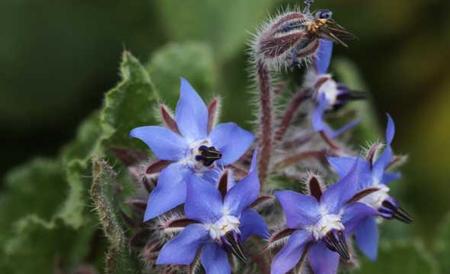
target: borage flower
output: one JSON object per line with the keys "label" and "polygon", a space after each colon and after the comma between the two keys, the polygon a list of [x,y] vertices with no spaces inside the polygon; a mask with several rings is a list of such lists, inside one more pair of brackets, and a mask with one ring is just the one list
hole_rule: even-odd
{"label": "borage flower", "polygon": [[162,106],[162,115],[167,127],[157,126],[145,126],[136,128],[131,131],[130,135],[145,142],[165,167],[160,173],[156,187],[152,192],[149,197],[144,219],[146,221],[166,212],[183,203],[186,198],[186,189],[185,180],[192,174],[198,175],[208,180],[214,180],[218,172],[216,168],[233,163],[242,156],[253,142],[254,136],[249,132],[241,128],[234,123],[223,123],[213,127],[215,113],[210,112],[203,101],[187,80],[181,78],[180,97],[176,107],[174,120]]}
{"label": "borage flower", "polygon": [[[410,223],[412,219],[408,213],[400,207],[399,202],[389,194],[390,189],[388,184],[394,180],[399,178],[400,174],[396,172],[391,172],[387,170],[398,158],[395,157],[391,146],[395,132],[395,127],[394,122],[389,114],[385,136],[386,140],[386,146],[376,161],[375,156],[380,148],[380,144],[374,144],[368,151],[367,158],[355,157],[329,157],[328,160],[331,165],[338,173],[342,177],[349,171],[356,161],[360,162],[358,172],[361,179],[358,185],[358,190],[369,194],[359,201],[375,209],[378,216],[388,219],[394,218],[406,223]],[[377,256],[378,242],[379,235],[375,216],[368,216],[355,229],[355,236],[357,245],[368,258],[375,260]]]}
{"label": "borage flower", "polygon": [[[282,191],[275,193],[283,209],[286,219],[286,229],[277,234],[281,235],[290,234],[289,238],[284,246],[273,259],[271,270],[271,274],[279,274],[286,273],[295,267],[299,262],[301,258],[307,258],[312,269],[315,274],[329,274],[336,273],[340,257],[344,260],[350,260],[351,256],[348,249],[346,241],[347,230],[353,229],[364,217],[373,213],[374,209],[356,201],[364,195],[357,192],[357,186],[358,176],[356,163],[350,172],[338,182],[330,186],[323,192],[322,185],[315,176],[311,178],[308,186],[310,195],[306,195],[291,191]],[[272,238],[277,238],[276,234]]]}
{"label": "borage flower", "polygon": [[268,230],[263,218],[250,206],[258,198],[260,186],[257,172],[255,156],[252,161],[252,166],[248,175],[237,183],[226,173],[221,177],[218,189],[209,183],[204,182],[199,176],[191,175],[188,180],[187,197],[184,208],[186,217],[191,219],[185,223],[191,223],[183,229],[181,233],[164,245],[157,260],[157,264],[162,265],[170,264],[181,265],[190,265],[199,253],[200,261],[208,274],[224,274],[231,273],[231,268],[228,259],[228,253],[231,253],[241,260],[245,262],[246,258],[241,245],[249,236],[254,235],[265,238],[269,235]]}
{"label": "borage flower", "polygon": [[312,114],[312,125],[315,131],[324,133],[329,138],[334,139],[346,131],[352,128],[358,124],[360,120],[354,120],[336,130],[331,128],[324,119],[325,112],[332,109],[337,109],[343,106],[350,100],[363,98],[362,96],[352,91],[347,87],[344,84],[336,82],[328,72],[328,70],[332,54],[333,42],[325,39],[320,39],[319,43],[319,48],[316,54],[313,58],[313,65],[309,70],[306,77],[305,86],[307,88],[313,90],[313,96],[316,102],[316,105]]}

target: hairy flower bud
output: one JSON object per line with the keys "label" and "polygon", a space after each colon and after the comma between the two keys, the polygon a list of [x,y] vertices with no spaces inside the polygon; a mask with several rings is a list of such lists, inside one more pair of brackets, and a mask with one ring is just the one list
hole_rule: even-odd
{"label": "hairy flower bud", "polygon": [[287,68],[309,62],[311,57],[316,53],[319,47],[319,39],[322,38],[347,46],[341,39],[346,39],[352,35],[331,18],[332,13],[328,10],[320,10],[313,14],[308,9],[303,11],[292,11],[284,12],[264,24],[256,35],[253,44],[253,49],[255,61],[262,61],[272,68],[277,70],[283,68]]}

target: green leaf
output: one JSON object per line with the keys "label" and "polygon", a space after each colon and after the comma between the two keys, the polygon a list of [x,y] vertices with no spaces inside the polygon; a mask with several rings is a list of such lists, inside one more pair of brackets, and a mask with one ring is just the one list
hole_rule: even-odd
{"label": "green leaf", "polygon": [[135,144],[129,136],[130,130],[138,126],[154,124],[158,121],[155,117],[154,108],[159,99],[159,97],[149,76],[145,69],[131,53],[125,51],[123,54],[121,67],[120,71],[122,80],[118,85],[107,93],[105,97],[104,105],[100,113],[100,124],[102,129],[101,146],[123,146]]}
{"label": "green leaf", "polygon": [[420,242],[408,240],[410,241],[397,241],[383,242],[380,244],[380,248],[378,258],[376,262],[370,262],[364,258],[361,268],[354,273],[371,274],[404,273],[413,274],[434,274],[439,273],[434,260],[424,246]]}
{"label": "green leaf", "polygon": [[94,153],[106,154],[111,146],[129,146],[138,143],[128,136],[129,131],[133,128],[141,125],[154,124],[156,121],[153,109],[158,101],[158,96],[146,71],[139,61],[128,52],[124,52],[120,70],[122,79],[120,83],[106,94],[103,109],[98,113],[94,113],[80,126],[76,139],[65,148],[62,155],[66,176],[70,189],[64,206],[59,215],[66,223],[76,228],[80,227],[88,216],[86,207],[89,202],[88,188],[91,178],[91,160]]}
{"label": "green leaf", "polygon": [[[56,205],[60,204],[63,200],[66,185],[64,181],[64,176],[62,166],[58,161],[42,158],[38,158],[26,164],[12,170],[6,175],[5,182],[5,188],[0,199],[2,213],[12,213],[11,210],[15,210],[14,214],[7,214],[13,217],[28,214],[37,214],[45,218],[49,218],[54,214],[57,209]],[[9,222],[1,217],[0,223]]]}
{"label": "green leaf", "polygon": [[99,117],[98,113],[93,113],[79,128],[75,140],[71,143],[63,150],[62,157],[66,179],[69,185],[69,190],[65,202],[58,215],[66,224],[76,228],[81,227],[87,220],[87,212],[85,212],[85,208],[88,203],[88,197],[86,185],[89,185],[91,179],[88,175],[90,174],[90,158],[97,146],[97,140],[101,133],[99,123]]}
{"label": "green leaf", "polygon": [[224,60],[232,56],[239,50],[243,48],[250,36],[248,32],[256,29],[258,23],[265,18],[267,12],[273,4],[273,0],[257,0],[235,1],[231,3],[218,0],[201,1],[193,0],[178,1],[174,0],[157,0],[157,6],[162,22],[161,22],[166,28],[166,34],[171,40],[186,41],[196,40],[210,43],[214,50],[214,54],[220,60]]}
{"label": "green leaf", "polygon": [[174,106],[179,97],[180,77],[186,78],[203,98],[207,99],[215,86],[217,73],[211,48],[206,43],[190,42],[178,44],[171,43],[154,52],[147,67],[148,71],[152,78],[164,102],[171,106]]}
{"label": "green leaf", "polygon": [[50,219],[56,213],[64,198],[65,189],[67,185],[64,180],[63,168],[59,162],[48,159],[38,158],[28,163],[10,171],[5,178],[5,187],[0,197],[0,242],[7,240],[11,232],[13,232],[12,224],[19,218],[26,215],[36,215],[44,219]]}
{"label": "green leaf", "polygon": [[437,258],[441,272],[442,273],[450,273],[450,262],[449,257],[450,259],[450,213],[448,213],[440,227],[438,235],[436,239],[435,246],[436,250]]}
{"label": "green leaf", "polygon": [[117,191],[118,187],[117,176],[110,165],[104,160],[97,157],[93,159],[93,181],[90,192],[94,206],[104,233],[108,240],[109,244],[105,262],[105,273],[139,273],[139,264],[136,257],[132,255],[127,247],[127,240],[126,229],[120,217],[120,205],[122,201],[118,200]]}
{"label": "green leaf", "polygon": [[90,238],[94,230],[88,226],[82,230],[74,230],[66,226],[56,217],[65,197],[64,194],[67,188],[62,166],[58,161],[46,159],[36,159],[8,173],[6,179],[6,187],[0,198],[0,273],[50,273],[54,270],[55,264],[59,259],[62,266],[72,266],[80,261],[88,252]]}

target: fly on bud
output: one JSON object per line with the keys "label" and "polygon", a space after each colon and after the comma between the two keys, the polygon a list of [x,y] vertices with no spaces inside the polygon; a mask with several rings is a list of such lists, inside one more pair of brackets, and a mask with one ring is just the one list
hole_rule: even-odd
{"label": "fly on bud", "polygon": [[284,12],[264,25],[255,37],[253,48],[255,55],[255,60],[259,61],[263,61],[270,66],[277,68],[284,67],[289,67],[302,64],[315,54],[319,47],[319,39],[327,39],[344,46],[348,46],[342,41],[352,37],[352,34],[346,30],[332,19],[332,11],[323,9],[313,13],[309,11],[309,6],[302,11],[296,11]]}

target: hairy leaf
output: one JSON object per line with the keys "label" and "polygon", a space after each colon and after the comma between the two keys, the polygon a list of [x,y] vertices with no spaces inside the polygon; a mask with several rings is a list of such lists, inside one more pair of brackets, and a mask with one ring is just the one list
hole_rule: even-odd
{"label": "hairy leaf", "polygon": [[128,134],[134,127],[156,123],[154,107],[159,98],[147,72],[137,59],[128,52],[123,53],[121,68],[120,71],[122,79],[119,84],[105,95],[104,105],[100,113],[100,124],[102,129],[101,146],[124,146],[128,144],[134,144]]}
{"label": "hairy leaf", "polygon": [[89,247],[89,238],[94,230],[88,227],[82,230],[75,230],[63,224],[57,216],[58,209],[62,206],[67,186],[61,164],[57,161],[46,159],[36,159],[10,172],[5,180],[7,185],[0,198],[0,273],[50,273],[54,271],[56,264],[62,268],[75,265],[87,254]]}
{"label": "hairy leaf", "polygon": [[120,217],[120,202],[117,198],[118,187],[117,176],[112,167],[108,165],[106,161],[99,158],[93,158],[93,181],[90,192],[91,197],[97,214],[104,233],[108,240],[109,245],[105,260],[105,273],[138,273],[138,263],[135,255],[134,258],[127,247],[127,240],[126,229]]}

